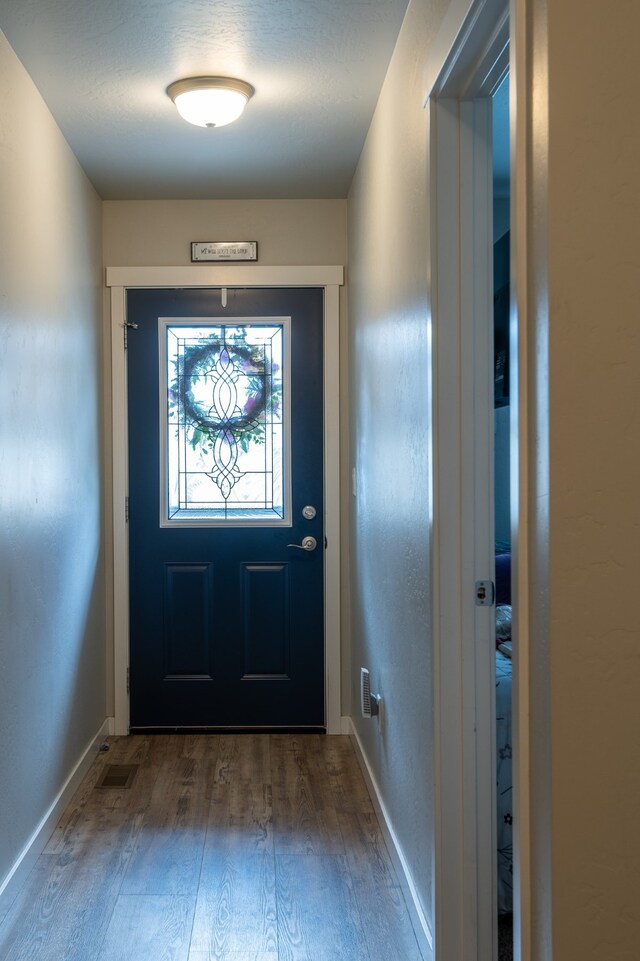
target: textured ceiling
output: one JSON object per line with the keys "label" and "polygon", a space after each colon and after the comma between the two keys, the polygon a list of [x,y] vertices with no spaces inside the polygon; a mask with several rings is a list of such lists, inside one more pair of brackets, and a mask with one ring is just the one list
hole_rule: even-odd
{"label": "textured ceiling", "polygon": [[[79,160],[101,196],[106,199],[155,198],[326,198],[346,195],[405,12],[408,0],[0,0],[0,28],[32,77]],[[208,75],[234,76],[252,83],[256,92],[238,123],[214,131],[193,127],[181,120],[165,92],[169,83],[185,76]]]}

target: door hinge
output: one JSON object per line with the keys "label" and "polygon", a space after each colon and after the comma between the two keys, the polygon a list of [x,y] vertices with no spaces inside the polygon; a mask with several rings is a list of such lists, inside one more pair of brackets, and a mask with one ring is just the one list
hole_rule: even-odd
{"label": "door hinge", "polygon": [[131,668],[127,667],[126,672],[126,689],[128,696],[130,693],[130,669]]}
{"label": "door hinge", "polygon": [[126,351],[128,347],[128,329],[138,329],[139,325],[138,324],[125,321],[122,325],[123,331],[123,338],[124,350]]}
{"label": "door hinge", "polygon": [[495,587],[493,581],[489,580],[479,580],[475,582],[475,602],[476,606],[493,606],[495,597]]}
{"label": "door hinge", "polygon": [[124,509],[125,517],[125,523],[129,523],[129,496],[125,496],[125,511]]}

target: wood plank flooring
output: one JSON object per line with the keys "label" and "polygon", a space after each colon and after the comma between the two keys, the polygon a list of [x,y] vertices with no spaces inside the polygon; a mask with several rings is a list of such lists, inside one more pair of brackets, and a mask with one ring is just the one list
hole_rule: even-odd
{"label": "wood plank flooring", "polygon": [[[5,961],[380,961],[422,961],[401,891],[364,782],[348,738],[311,735],[246,735],[140,736],[109,739],[110,750],[98,756],[0,926],[0,957]],[[134,783],[130,789],[95,787],[106,764],[139,764]]]}

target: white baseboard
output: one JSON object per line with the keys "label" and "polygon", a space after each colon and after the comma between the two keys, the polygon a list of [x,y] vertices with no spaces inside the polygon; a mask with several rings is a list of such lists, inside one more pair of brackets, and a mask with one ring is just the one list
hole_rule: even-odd
{"label": "white baseboard", "polygon": [[351,722],[351,718],[348,716],[341,716],[341,726],[340,731],[341,735],[345,735],[350,736],[352,727]]}
{"label": "white baseboard", "polygon": [[402,889],[418,943],[425,961],[433,961],[433,935],[419,900],[414,881],[388,812],[381,797],[377,783],[370,767],[352,719],[350,717],[341,719],[347,722],[348,734],[351,740],[383,832],[388,849]]}
{"label": "white baseboard", "polygon": [[36,828],[9,872],[0,884],[0,919],[13,901],[18,891],[48,842],[64,810],[97,754],[101,743],[105,737],[111,734],[113,729],[113,718],[107,718],[82,753],[63,786]]}

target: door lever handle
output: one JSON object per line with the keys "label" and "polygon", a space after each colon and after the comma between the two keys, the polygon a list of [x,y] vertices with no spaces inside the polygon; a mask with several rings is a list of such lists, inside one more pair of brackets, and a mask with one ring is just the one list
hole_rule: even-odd
{"label": "door lever handle", "polygon": [[286,546],[299,549],[304,550],[309,552],[315,550],[317,543],[316,539],[313,536],[309,535],[304,537],[301,544],[289,544]]}

